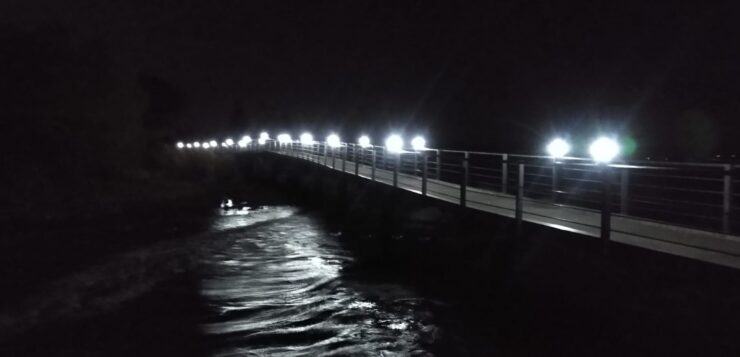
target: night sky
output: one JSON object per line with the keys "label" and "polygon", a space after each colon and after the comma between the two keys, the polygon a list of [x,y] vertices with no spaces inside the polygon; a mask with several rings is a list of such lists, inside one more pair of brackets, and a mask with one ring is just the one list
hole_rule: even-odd
{"label": "night sky", "polygon": [[119,75],[152,76],[181,94],[172,137],[195,138],[271,130],[312,131],[320,137],[334,130],[349,140],[366,131],[378,142],[391,130],[427,134],[429,145],[539,154],[545,141],[557,134],[569,136],[577,143],[604,132],[635,140],[639,156],[656,155],[707,157],[740,149],[736,136],[740,99],[740,58],[735,11],[731,6],[682,5],[677,2],[602,2],[563,3],[542,1],[490,2],[485,6],[457,2],[409,1],[303,1],[297,2],[279,1],[4,1],[0,7],[0,25],[29,31],[51,25],[63,29],[77,43],[95,42],[106,49],[112,66]]}

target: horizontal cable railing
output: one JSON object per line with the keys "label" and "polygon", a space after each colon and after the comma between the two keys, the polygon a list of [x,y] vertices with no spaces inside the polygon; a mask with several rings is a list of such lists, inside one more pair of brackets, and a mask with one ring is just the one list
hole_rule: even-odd
{"label": "horizontal cable railing", "polygon": [[[345,143],[333,148],[323,141],[308,145],[297,143],[286,144],[270,141],[263,145],[249,144],[246,149],[272,151],[306,160],[374,180],[382,179],[395,186],[454,201],[466,207],[468,203],[512,210],[514,202],[598,213],[606,209],[614,215],[726,234],[739,233],[740,227],[737,217],[739,194],[731,189],[740,179],[733,177],[733,165],[723,164],[634,161],[599,165],[582,158],[563,158],[557,160],[544,156],[433,149],[394,153],[381,146],[362,147],[351,143]],[[554,211],[550,213],[544,207],[540,212],[529,212],[525,214],[542,215],[555,220],[568,220]],[[499,202],[482,200],[480,194],[511,203],[511,208]]]}

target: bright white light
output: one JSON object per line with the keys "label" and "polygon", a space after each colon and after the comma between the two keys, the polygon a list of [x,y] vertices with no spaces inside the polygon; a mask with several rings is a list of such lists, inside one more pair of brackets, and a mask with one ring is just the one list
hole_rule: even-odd
{"label": "bright white light", "polygon": [[386,147],[390,152],[394,152],[398,153],[403,151],[403,140],[400,135],[395,134],[392,134],[386,139],[385,143]]}
{"label": "bright white light", "polygon": [[335,134],[331,134],[327,137],[326,141],[329,146],[333,148],[335,148],[341,146],[341,142],[339,136]]}
{"label": "bright white light", "polygon": [[412,147],[415,151],[419,151],[424,150],[426,146],[426,142],[424,138],[420,136],[416,136],[416,137],[412,139],[411,143]]}
{"label": "bright white light", "polygon": [[365,148],[371,146],[371,142],[370,138],[366,135],[362,135],[358,140],[358,144],[362,147]]}
{"label": "bright white light", "polygon": [[266,132],[261,132],[259,138],[261,139],[268,140],[270,138],[268,133]]}
{"label": "bright white light", "polygon": [[228,144],[226,142],[222,142],[221,145],[221,146],[225,148],[226,147],[228,147]]}
{"label": "bright white light", "polygon": [[301,134],[300,139],[301,144],[306,145],[311,145],[315,142],[314,141],[312,134],[306,132],[306,133]]}
{"label": "bright white light", "polygon": [[564,140],[560,138],[556,138],[549,143],[546,149],[550,156],[556,159],[564,157],[570,150],[570,145]]}
{"label": "bright white light", "polygon": [[390,328],[394,330],[404,330],[408,328],[408,323],[404,321],[399,321],[401,322],[395,322],[390,324],[389,327]]}
{"label": "bright white light", "polygon": [[177,145],[177,148],[181,149],[185,146],[183,142],[177,142],[176,147]]}
{"label": "bright white light", "polygon": [[260,145],[264,145],[266,143],[267,139],[262,137],[261,136],[258,140],[258,144]]}
{"label": "bright white light", "polygon": [[210,140],[212,141],[209,141],[210,146],[213,147],[217,147],[218,144],[217,143],[215,140]]}
{"label": "bright white light", "polygon": [[234,141],[230,138],[227,138],[225,141],[226,145],[230,146],[234,145]]}
{"label": "bright white light", "polygon": [[237,143],[239,147],[243,148],[247,146],[248,144],[252,142],[252,140],[250,136],[245,136]]}
{"label": "bright white light", "polygon": [[190,143],[187,143],[186,146],[189,150],[190,149],[194,146]]}
{"label": "bright white light", "polygon": [[619,144],[614,140],[606,137],[602,137],[595,140],[591,145],[589,149],[589,152],[594,160],[599,163],[607,163],[613,160],[619,154],[620,150]]}
{"label": "bright white light", "polygon": [[203,143],[202,147],[205,149],[209,149],[210,148],[210,144],[208,143]]}
{"label": "bright white light", "polygon": [[277,137],[278,142],[282,144],[287,144],[292,142],[292,139],[290,135],[286,133],[282,133],[284,134],[279,134]]}
{"label": "bright white light", "polygon": [[200,142],[196,142],[198,141],[194,142],[193,146],[196,148],[202,147],[201,146]]}

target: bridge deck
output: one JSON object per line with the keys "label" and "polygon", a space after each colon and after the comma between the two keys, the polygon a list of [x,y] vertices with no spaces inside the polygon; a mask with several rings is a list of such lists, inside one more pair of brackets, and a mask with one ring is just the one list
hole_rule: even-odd
{"label": "bridge deck", "polygon": [[[615,214],[612,218],[612,226],[611,239],[617,242],[735,268],[740,268],[740,237],[675,226],[668,224]],[[600,237],[600,212],[595,210],[553,204],[547,201],[524,198],[523,207],[523,220],[596,238]],[[466,203],[469,208],[513,218],[515,214],[515,197],[504,193],[468,187],[466,191]],[[456,184],[432,179],[428,179],[427,188],[427,196],[456,204],[460,204],[460,186]],[[422,179],[417,176],[399,173],[398,178],[398,188],[421,194]],[[393,185],[393,171],[376,168],[374,181],[390,185]],[[328,159],[328,165],[324,165],[324,157],[315,155],[303,154],[304,159],[332,168],[332,160]],[[359,164],[359,176],[372,180],[372,169],[370,165]],[[345,168],[347,174],[355,174],[355,163],[348,159]],[[337,157],[334,170],[342,171],[342,161]]]}

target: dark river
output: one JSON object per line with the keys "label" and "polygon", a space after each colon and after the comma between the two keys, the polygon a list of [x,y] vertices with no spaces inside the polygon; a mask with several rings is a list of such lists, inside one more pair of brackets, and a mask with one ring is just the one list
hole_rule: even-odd
{"label": "dark river", "polygon": [[363,282],[344,275],[344,269],[352,263],[352,256],[337,243],[339,232],[327,232],[311,216],[297,213],[291,207],[267,207],[248,214],[238,212],[217,217],[213,225],[214,231],[224,232],[217,239],[204,242],[203,253],[199,259],[199,269],[202,273],[202,291],[209,308],[202,325],[203,331],[219,342],[214,354],[222,356],[237,355],[249,352],[266,355],[368,354],[372,355],[424,353],[425,344],[433,340],[436,328],[429,320],[428,301],[399,285]]}
{"label": "dark river", "polygon": [[[612,250],[609,262],[599,253],[582,254],[581,240],[547,238],[506,254],[519,257],[510,264],[494,255],[487,260],[502,263],[503,268],[468,272],[476,281],[466,282],[463,274],[445,277],[422,262],[428,252],[423,244],[414,247],[416,253],[396,257],[417,270],[393,264],[397,246],[368,235],[383,227],[371,227],[361,236],[345,235],[319,213],[291,206],[276,205],[245,210],[215,211],[196,234],[178,233],[163,241],[156,226],[170,226],[159,219],[134,237],[151,235],[156,240],[109,250],[112,254],[87,254],[98,261],[67,269],[60,266],[55,278],[30,282],[24,293],[11,300],[13,283],[5,282],[5,302],[0,307],[0,356],[403,356],[554,355],[571,356],[674,355],[738,356],[738,274],[640,251],[622,252],[621,263]],[[65,240],[59,255],[88,248],[73,239],[79,228],[70,227],[70,233],[55,236]],[[454,250],[430,257],[448,269],[454,262]],[[55,270],[55,264],[34,260],[45,271]],[[21,283],[27,274],[18,267],[15,272]]]}
{"label": "dark river", "polygon": [[[314,215],[289,206],[272,206],[245,210],[217,211],[207,231],[187,238],[162,242],[120,254],[100,264],[54,282],[18,305],[4,309],[0,314],[0,328],[5,338],[44,330],[44,326],[65,326],[66,321],[79,321],[113,314],[102,327],[121,324],[116,319],[139,319],[114,314],[164,285],[177,287],[166,298],[157,300],[155,309],[194,294],[199,305],[194,317],[196,328],[208,347],[204,354],[218,356],[258,355],[310,356],[317,355],[432,355],[441,330],[434,322],[434,311],[445,308],[447,304],[423,297],[401,284],[382,279],[367,279],[352,273],[353,256],[340,245],[341,232],[332,232]],[[63,342],[63,348],[73,356],[79,347],[82,354],[106,354],[106,346],[81,346]],[[196,292],[178,286],[181,275],[195,281]],[[133,312],[142,316],[151,314],[144,309]]]}

